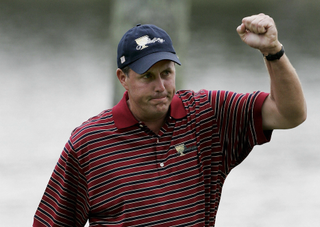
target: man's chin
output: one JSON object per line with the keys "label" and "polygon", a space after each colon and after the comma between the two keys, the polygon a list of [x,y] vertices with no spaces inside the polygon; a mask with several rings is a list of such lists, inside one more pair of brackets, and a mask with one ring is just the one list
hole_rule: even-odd
{"label": "man's chin", "polygon": [[160,103],[156,105],[155,104],[155,108],[154,110],[155,114],[159,113],[160,114],[165,114],[167,113],[169,109],[169,105],[166,103]]}

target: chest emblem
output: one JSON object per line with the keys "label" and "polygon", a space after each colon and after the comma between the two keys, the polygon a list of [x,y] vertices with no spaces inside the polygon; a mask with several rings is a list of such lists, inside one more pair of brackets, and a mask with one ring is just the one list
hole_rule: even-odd
{"label": "chest emblem", "polygon": [[175,148],[178,154],[180,154],[180,156],[186,155],[183,153],[185,150],[185,145],[184,144],[180,144],[180,145],[175,146]]}

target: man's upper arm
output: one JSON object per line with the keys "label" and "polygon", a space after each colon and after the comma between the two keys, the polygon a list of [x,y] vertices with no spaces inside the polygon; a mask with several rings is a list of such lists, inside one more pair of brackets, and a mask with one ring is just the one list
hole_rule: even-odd
{"label": "man's upper arm", "polygon": [[265,100],[262,106],[262,122],[263,128],[264,130],[281,129],[287,129],[292,128],[292,123],[282,116],[278,110],[275,102],[272,98],[270,94],[269,94],[267,98]]}

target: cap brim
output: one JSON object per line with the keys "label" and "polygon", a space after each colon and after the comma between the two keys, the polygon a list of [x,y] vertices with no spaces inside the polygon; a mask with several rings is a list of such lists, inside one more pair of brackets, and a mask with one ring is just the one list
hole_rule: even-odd
{"label": "cap brim", "polygon": [[139,74],[143,74],[144,73],[156,63],[163,60],[170,60],[180,65],[182,65],[181,64],[176,54],[169,52],[156,52],[143,57],[130,64],[129,67],[134,71]]}

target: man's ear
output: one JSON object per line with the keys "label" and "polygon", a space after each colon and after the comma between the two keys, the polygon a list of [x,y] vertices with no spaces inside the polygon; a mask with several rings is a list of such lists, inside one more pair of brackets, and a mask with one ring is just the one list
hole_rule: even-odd
{"label": "man's ear", "polygon": [[122,70],[118,68],[116,71],[116,72],[118,79],[122,85],[127,91],[128,89],[127,82],[127,78],[128,79],[126,74],[124,74],[124,72]]}

